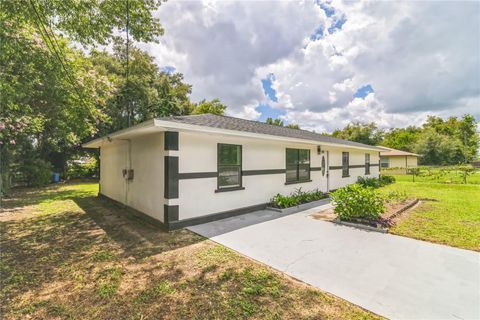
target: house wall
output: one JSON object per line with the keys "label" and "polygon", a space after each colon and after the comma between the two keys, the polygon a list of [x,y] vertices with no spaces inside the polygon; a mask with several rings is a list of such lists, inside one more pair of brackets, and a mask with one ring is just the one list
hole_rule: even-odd
{"label": "house wall", "polygon": [[[378,177],[379,173],[379,169],[378,165],[379,161],[379,157],[378,152],[369,151],[347,148],[329,148],[329,163],[330,167],[338,166],[342,166],[342,152],[349,152],[349,177],[342,177],[342,169],[330,170],[329,189],[334,190],[356,182],[359,176],[366,177]],[[365,154],[370,152],[370,175],[365,175]]]}
{"label": "house wall", "polygon": [[[129,150],[129,142],[125,140],[115,140],[105,145],[100,148],[100,192],[106,196],[146,214],[160,221],[163,221],[164,189],[164,138],[162,132],[143,136],[130,140],[131,153]],[[122,170],[129,168],[129,154],[131,154],[131,167],[134,171],[134,179],[128,181],[123,177]]]}
{"label": "house wall", "polygon": [[[322,153],[317,155],[317,145],[302,143],[291,143],[253,138],[237,137],[225,135],[185,132],[178,132],[178,148],[166,150],[164,133],[150,134],[128,140],[115,140],[104,145],[100,148],[101,160],[100,192],[106,196],[146,214],[151,217],[168,225],[169,223],[267,203],[277,193],[288,194],[300,188],[305,191],[317,189],[326,192],[355,182],[359,176],[365,176],[365,151],[346,147],[329,147],[321,145]],[[242,186],[246,189],[226,192],[215,192],[217,188],[217,143],[238,144],[242,146]],[[293,184],[285,184],[286,148],[310,149],[311,182]],[[378,178],[378,152],[370,151],[370,176]],[[342,177],[342,153],[345,151],[350,153],[350,173],[348,177]],[[125,180],[121,170],[129,168],[129,161],[135,174],[133,180]],[[178,160],[178,172],[165,161],[166,158]],[[322,175],[321,166],[323,156],[331,168]],[[165,177],[166,169],[171,177]],[[174,197],[170,192],[172,185]],[[164,222],[166,214],[169,218]]]}
{"label": "house wall", "polygon": [[[350,151],[350,165],[364,165],[365,151],[348,148],[330,148],[322,146],[323,154],[317,155],[317,145],[297,143],[290,143],[258,139],[185,132],[179,132],[179,148],[178,152],[180,176],[190,173],[203,173],[206,177],[189,179],[179,178],[179,194],[177,203],[179,207],[179,220],[193,218],[209,214],[266,203],[277,193],[288,194],[301,187],[304,191],[316,189],[327,192],[327,176],[322,176],[321,167],[322,156],[326,156],[328,150],[330,166],[341,166],[341,151]],[[226,192],[214,192],[217,188],[217,179],[215,175],[217,170],[217,143],[242,144],[242,171],[259,170],[285,169],[285,148],[310,149],[311,167],[319,171],[311,171],[311,182],[285,185],[285,173],[250,175],[244,175],[242,179],[242,186],[246,189]],[[358,176],[364,176],[365,168],[361,168],[350,168],[350,177],[342,178],[342,169],[330,170],[330,190],[335,189],[356,181]],[[371,176],[378,177],[378,152],[370,152]]]}
{"label": "house wall", "polygon": [[416,156],[389,156],[387,157],[381,157],[384,158],[388,158],[389,165],[388,168],[404,168],[409,167],[407,168],[413,167],[417,167],[418,164]]}

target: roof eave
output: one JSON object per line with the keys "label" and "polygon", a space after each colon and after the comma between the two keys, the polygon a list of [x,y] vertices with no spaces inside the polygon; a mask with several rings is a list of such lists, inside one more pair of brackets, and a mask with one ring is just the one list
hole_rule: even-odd
{"label": "roof eave", "polygon": [[238,136],[263,139],[308,144],[321,145],[344,148],[348,148],[381,152],[383,150],[375,146],[360,146],[306,139],[296,138],[258,133],[249,132],[234,130],[182,123],[157,119],[151,119],[134,126],[114,132],[110,134],[82,144],[82,148],[98,148],[114,140],[125,140],[135,136],[139,136],[143,134],[172,130],[200,132]]}

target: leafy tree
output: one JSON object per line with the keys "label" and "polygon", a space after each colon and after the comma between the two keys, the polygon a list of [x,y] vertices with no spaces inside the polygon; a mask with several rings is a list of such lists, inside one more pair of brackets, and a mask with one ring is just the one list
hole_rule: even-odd
{"label": "leafy tree", "polygon": [[389,131],[385,132],[381,145],[392,148],[409,152],[413,152],[413,148],[422,130],[419,128],[414,126],[410,126],[406,128],[395,128]]}
{"label": "leafy tree", "polygon": [[445,165],[459,163],[463,161],[462,142],[457,138],[443,135],[430,128],[423,131],[414,147],[415,152],[422,156],[419,160],[420,164],[437,165]]}
{"label": "leafy tree", "polygon": [[477,131],[477,127],[478,123],[472,115],[466,113],[458,123],[456,135],[462,143],[464,150],[465,162],[469,162],[475,160],[477,157],[480,144],[480,136]]}
{"label": "leafy tree", "polygon": [[[30,150],[39,158],[52,162],[56,159],[67,157],[69,148],[80,143],[81,139],[89,136],[95,132],[97,123],[103,119],[102,102],[110,93],[110,84],[108,79],[94,72],[90,63],[81,51],[72,49],[67,40],[59,37],[56,42],[56,47],[68,57],[68,69],[60,63],[56,55],[47,44],[40,40],[40,36],[34,28],[26,26],[20,30],[11,29],[0,31],[0,66],[2,77],[0,77],[0,94],[3,98],[0,102],[0,131],[3,187],[8,189],[12,169],[11,164],[25,157],[21,149]],[[33,144],[35,148],[26,148]]]}
{"label": "leafy tree", "polygon": [[[12,172],[25,166],[18,166],[22,153],[29,151],[36,157],[50,162],[61,162],[82,139],[96,132],[96,125],[105,120],[104,106],[110,95],[112,87],[109,79],[97,74],[81,50],[73,50],[68,38],[83,46],[107,45],[126,24],[126,5],[125,1],[107,0],[101,1],[95,0],[75,1],[53,0],[26,0],[24,1],[2,1],[0,5],[0,86],[0,132],[1,180],[0,193],[4,193],[9,186]],[[160,2],[155,0],[129,0],[130,12],[129,33],[133,40],[142,41],[155,41],[163,32],[161,25],[151,12],[159,7]]]}
{"label": "leafy tree", "polygon": [[107,100],[107,106],[106,111],[109,121],[103,124],[100,135],[128,127],[128,117],[132,125],[156,117],[189,114],[193,108],[189,98],[191,91],[191,85],[184,83],[182,74],[178,73],[172,74],[160,71],[150,55],[136,48],[131,48],[129,66],[129,75],[127,80],[124,66],[126,62],[125,47],[118,41],[114,47],[113,54],[95,51],[90,56],[97,72],[107,77],[111,80],[115,91],[113,96]]}
{"label": "leafy tree", "polygon": [[163,33],[163,29],[158,18],[153,17],[153,13],[161,4],[162,0],[131,0],[127,1],[109,0],[84,0],[80,1],[68,0],[26,0],[22,1],[2,1],[0,9],[2,21],[13,29],[20,29],[26,26],[32,26],[38,28],[52,29],[57,34],[61,32],[74,41],[86,45],[108,45],[117,34],[125,28],[127,21],[127,8],[129,13],[129,33],[133,40],[147,42],[156,41]]}
{"label": "leafy tree", "polygon": [[274,119],[270,117],[268,117],[265,122],[268,124],[280,126],[284,126],[284,122],[279,118]]}
{"label": "leafy tree", "polygon": [[357,142],[370,145],[378,145],[382,140],[383,135],[383,131],[379,129],[375,123],[371,123],[365,124],[357,122],[349,124],[341,130],[335,130],[332,134],[332,136],[339,138]]}
{"label": "leafy tree", "polygon": [[265,122],[268,124],[280,126],[284,126],[288,128],[296,129],[300,129],[300,126],[297,124],[290,124],[284,125],[284,122],[279,118],[274,119],[270,117],[268,117]]}
{"label": "leafy tree", "polygon": [[460,141],[463,149],[463,162],[469,162],[476,158],[480,142],[480,138],[477,132],[477,123],[474,117],[470,114],[466,114],[460,120],[456,117],[451,117],[445,120],[436,116],[428,116],[426,123],[422,126],[426,130],[431,129],[438,133]]}
{"label": "leafy tree", "polygon": [[212,114],[223,115],[224,114],[227,107],[222,103],[221,103],[219,99],[214,99],[210,101],[203,100],[199,102],[200,103],[194,105],[192,112],[192,114],[203,114],[208,113]]}
{"label": "leafy tree", "polygon": [[286,126],[286,127],[294,129],[300,129],[300,126],[297,124],[289,124],[287,125]]}

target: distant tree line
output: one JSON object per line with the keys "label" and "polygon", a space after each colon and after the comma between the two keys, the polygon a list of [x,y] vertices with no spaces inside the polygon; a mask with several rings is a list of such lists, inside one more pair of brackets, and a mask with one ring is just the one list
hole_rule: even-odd
{"label": "distant tree line", "polygon": [[371,145],[380,145],[392,148],[416,153],[422,156],[419,158],[420,164],[431,165],[450,165],[470,162],[478,158],[478,152],[480,141],[480,137],[477,131],[477,122],[473,115],[467,114],[460,118],[454,117],[450,117],[446,119],[436,116],[429,116],[426,122],[421,126],[411,126],[404,128],[395,128],[388,130],[379,129],[375,123],[352,123],[341,129],[335,130],[331,136]]}
{"label": "distant tree line", "polygon": [[268,117],[265,122],[265,123],[273,125],[280,126],[295,129],[300,129],[299,125],[297,124],[289,124],[285,125],[283,121],[279,118],[274,119],[270,117]]}

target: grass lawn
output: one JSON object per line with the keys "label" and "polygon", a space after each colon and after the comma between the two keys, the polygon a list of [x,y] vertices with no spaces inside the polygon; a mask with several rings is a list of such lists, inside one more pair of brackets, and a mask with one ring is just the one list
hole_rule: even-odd
{"label": "grass lawn", "polygon": [[0,216],[1,240],[0,279],[0,313],[3,319],[231,319],[379,319],[379,317],[343,300],[310,287],[186,230],[180,230],[169,233],[163,232],[129,215],[124,210],[96,197],[98,184],[70,184],[33,190],[26,189],[17,191],[12,198],[4,202],[5,207]]}
{"label": "grass lawn", "polygon": [[410,182],[397,180],[394,184],[383,187],[379,191],[386,193],[393,191],[405,192],[409,197],[426,198],[434,201],[423,201],[421,205],[412,211],[394,227],[389,232],[399,235],[472,250],[480,251],[480,184],[447,184],[427,182]]}
{"label": "grass lawn", "polygon": [[[428,171],[424,169],[421,171],[422,175],[414,177],[416,182],[442,183],[449,184],[463,184],[464,182],[463,177],[460,171],[446,171],[441,174],[441,167],[436,168],[432,166]],[[395,177],[397,181],[402,182],[412,182],[413,179],[412,175],[398,174],[392,174],[387,170],[382,172],[382,174],[391,175]],[[467,177],[467,183],[480,185],[480,170],[477,169],[476,171]]]}

